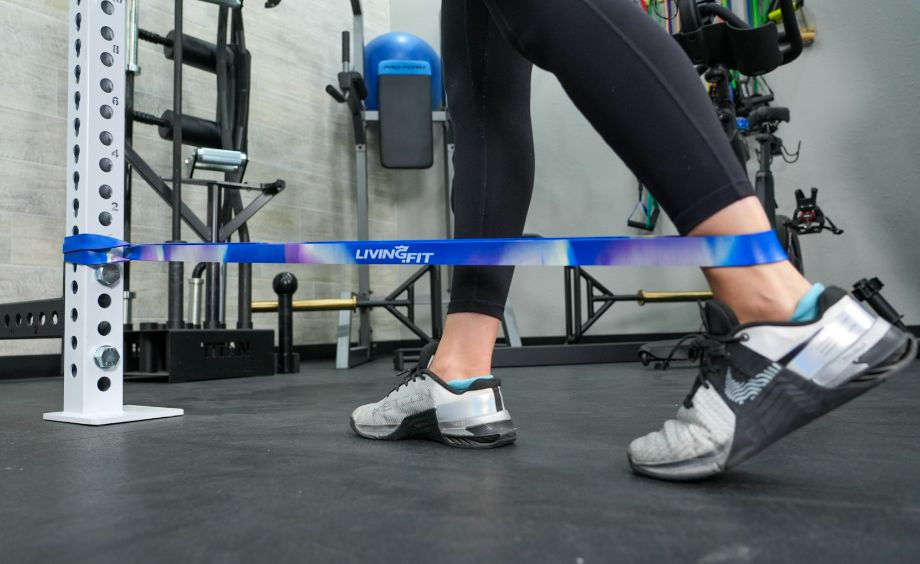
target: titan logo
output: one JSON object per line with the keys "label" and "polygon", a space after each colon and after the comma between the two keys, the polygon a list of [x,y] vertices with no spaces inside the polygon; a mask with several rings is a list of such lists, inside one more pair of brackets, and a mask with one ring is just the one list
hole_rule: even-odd
{"label": "titan logo", "polygon": [[247,341],[239,340],[241,341],[202,341],[200,344],[201,351],[205,358],[212,359],[225,358],[230,359],[250,356],[252,348],[252,344]]}
{"label": "titan logo", "polygon": [[357,249],[355,252],[355,259],[359,261],[389,260],[390,261],[396,260],[404,264],[429,264],[430,260],[434,253],[430,252],[410,252],[408,246],[401,245],[390,249]]}
{"label": "titan logo", "polygon": [[742,383],[734,379],[729,368],[726,378],[725,393],[727,397],[737,404],[741,405],[757,397],[760,393],[782,370],[782,366],[774,362],[765,371]]}

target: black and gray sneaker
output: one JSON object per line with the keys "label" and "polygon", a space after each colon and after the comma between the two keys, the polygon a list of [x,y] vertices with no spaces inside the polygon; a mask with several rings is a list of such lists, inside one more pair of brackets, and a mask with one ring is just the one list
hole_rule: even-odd
{"label": "black and gray sneaker", "polygon": [[810,322],[756,323],[740,325],[731,309],[719,302],[708,303],[704,312],[705,335],[694,337],[692,348],[700,363],[700,374],[674,419],[666,421],[663,428],[633,441],[628,448],[629,463],[635,472],[657,478],[673,480],[694,480],[718,474],[741,463],[782,437],[883,382],[886,377],[910,364],[917,356],[917,340],[865,309],[842,289],[829,286],[820,298],[818,319]]}
{"label": "black and gray sneaker", "polygon": [[418,366],[405,372],[403,382],[379,402],[360,406],[351,415],[351,428],[361,437],[383,440],[419,439],[437,441],[450,446],[462,448],[492,448],[514,443],[517,431],[503,402],[499,379],[478,379],[464,392],[457,392],[427,368],[438,344],[432,343],[425,347],[420,355]]}

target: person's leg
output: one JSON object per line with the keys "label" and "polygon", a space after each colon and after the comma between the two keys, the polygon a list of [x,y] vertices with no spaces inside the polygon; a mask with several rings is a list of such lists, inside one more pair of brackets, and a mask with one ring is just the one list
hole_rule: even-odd
{"label": "person's leg", "polygon": [[[485,0],[506,38],[537,65],[554,74],[580,111],[655,196],[684,236],[755,233],[772,229],[747,176],[733,152],[696,72],[677,43],[628,0],[574,0],[566,3],[549,0]],[[710,269],[705,272],[717,298],[734,307],[743,321],[785,319],[811,285],[787,262],[753,268]]]}
{"label": "person's leg", "polygon": [[[788,433],[867,391],[915,359],[916,340],[867,311],[842,289],[812,286],[787,262],[748,268],[716,268],[705,271],[717,299],[705,305],[705,334],[695,338],[694,348],[700,360],[700,376],[677,415],[658,430],[632,442],[628,450],[630,465],[639,473],[667,479],[691,479],[714,475],[740,463]],[[761,233],[772,229],[717,120],[690,63],[673,41],[627,0],[484,0],[506,39],[532,62],[556,75],[566,92],[606,141],[659,200],[682,234],[693,235]]]}
{"label": "person's leg", "polygon": [[[448,101],[455,131],[455,177],[453,200],[457,238],[521,236],[532,192],[534,168],[530,110],[530,78],[532,65],[503,41],[481,0],[444,0],[442,7],[442,56],[444,60]],[[491,448],[514,443],[517,432],[502,399],[500,381],[491,376],[491,358],[514,269],[505,267],[459,267],[453,272],[451,303],[441,341],[424,347],[417,365],[406,372],[404,381],[378,402],[361,406],[352,413],[351,426],[360,437],[385,440],[426,439],[461,448]]]}
{"label": "person's leg", "polygon": [[[455,134],[453,202],[456,238],[517,237],[522,234],[533,188],[534,176],[534,154],[530,109],[532,64],[504,40],[481,0],[445,0],[442,4],[442,49],[447,97]],[[443,335],[430,369],[447,381],[491,374],[492,354],[513,273],[513,267],[456,267],[451,286],[451,299]]]}
{"label": "person's leg", "polygon": [[[672,39],[627,1],[617,0],[562,3],[544,0],[505,0],[487,3],[500,27],[495,26],[481,1],[446,0],[442,6],[442,43],[448,99],[456,130],[454,205],[457,237],[512,237],[521,235],[533,185],[533,146],[529,106],[531,64],[522,54],[556,75],[577,105],[614,149],[656,195],[684,235],[718,235],[766,231],[772,228],[735,156],[689,61]],[[492,353],[512,275],[513,268],[463,267],[455,269],[449,313],[440,346],[431,368],[447,380],[464,379],[490,373]],[[810,285],[788,262],[745,269],[708,269],[705,274],[717,297],[733,306],[742,320],[787,318]]]}
{"label": "person's leg", "polygon": [[[799,301],[812,286],[789,261],[743,268],[704,268],[704,273],[716,299],[728,304],[735,312],[740,322],[763,321],[780,321],[790,319]],[[705,220],[689,232],[690,236],[723,235],[767,231],[771,229],[766,215],[758,199],[749,196],[729,205]]]}
{"label": "person's leg", "polygon": [[[501,29],[492,22],[481,1],[446,0],[442,7],[442,43],[448,99],[456,129],[454,201],[457,237],[512,237],[521,235],[533,185],[533,144],[529,109],[531,65],[522,54],[557,75],[571,97],[618,154],[655,193],[684,235],[714,235],[756,232],[772,229],[742,168],[737,161],[694,71],[677,44],[635,7],[623,1],[561,3],[543,0],[505,0],[488,4]],[[432,370],[447,380],[464,379],[490,373],[492,352],[513,268],[456,268],[449,314]],[[810,285],[788,262],[746,269],[710,269],[705,273],[717,297],[733,306],[742,320],[787,318]]]}

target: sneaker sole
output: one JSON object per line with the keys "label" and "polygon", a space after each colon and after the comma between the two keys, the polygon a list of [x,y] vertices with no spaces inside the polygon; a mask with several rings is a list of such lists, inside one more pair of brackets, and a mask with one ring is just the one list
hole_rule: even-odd
{"label": "sneaker sole", "polygon": [[682,481],[686,482],[703,480],[722,473],[726,469],[724,465],[728,454],[720,451],[719,453],[710,453],[691,460],[659,465],[640,465],[635,463],[628,457],[630,467],[633,472],[648,477],[670,481]]}
{"label": "sneaker sole", "polygon": [[[737,461],[729,466],[724,465],[728,458],[723,452],[709,454],[690,460],[658,465],[642,465],[634,463],[632,459],[628,457],[629,465],[633,472],[644,476],[671,481],[694,481],[706,479],[722,473],[726,470],[736,466],[748,458]],[[906,349],[898,359],[889,364],[870,368],[850,379],[847,384],[856,384],[865,387],[846,401],[848,402],[884,382],[888,377],[901,371],[911,364],[916,360],[918,352],[918,341],[911,337],[906,345]],[[752,456],[761,450],[751,453]]]}
{"label": "sneaker sole", "polygon": [[432,409],[406,418],[391,433],[383,435],[376,435],[361,431],[353,419],[350,421],[352,430],[359,436],[367,439],[391,441],[402,440],[426,440],[438,442],[451,447],[469,449],[486,449],[495,448],[512,444],[516,439],[516,430],[511,420],[502,421],[473,426],[465,429],[472,435],[449,435],[442,433],[440,429],[436,410]]}

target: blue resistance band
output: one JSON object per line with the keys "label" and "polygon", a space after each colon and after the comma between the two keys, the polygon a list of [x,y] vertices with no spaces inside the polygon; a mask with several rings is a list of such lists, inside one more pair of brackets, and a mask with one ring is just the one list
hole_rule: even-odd
{"label": "blue resistance band", "polygon": [[783,261],[787,256],[773,231],[732,236],[695,237],[625,237],[535,238],[377,241],[308,242],[300,243],[179,243],[133,244],[102,235],[81,234],[65,238],[63,249],[65,261],[73,264],[96,265],[134,261],[177,262],[373,265],[533,266],[633,266],[662,267],[681,266],[714,267],[748,266]]}

